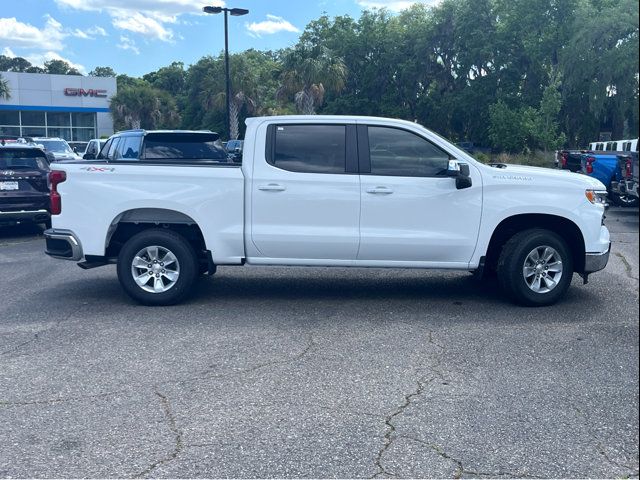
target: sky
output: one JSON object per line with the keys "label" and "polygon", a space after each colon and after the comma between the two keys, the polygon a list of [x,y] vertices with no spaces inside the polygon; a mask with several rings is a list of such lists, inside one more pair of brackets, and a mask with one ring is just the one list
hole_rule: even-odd
{"label": "sky", "polygon": [[[224,49],[224,15],[207,15],[202,13],[202,6],[207,5],[249,9],[249,15],[229,18],[229,52],[239,52],[247,49],[272,50],[294,45],[307,24],[324,13],[333,16],[347,14],[358,19],[361,10],[384,7],[395,13],[411,5],[413,0],[319,0],[315,1],[293,0],[240,0],[227,2],[220,0],[181,0],[0,0],[0,54],[25,58],[35,65],[41,65],[49,59],[63,59],[85,74],[97,66],[110,66],[118,73],[140,76],[176,61],[191,65],[206,55],[216,55]],[[432,4],[438,0],[417,0],[421,3]]]}

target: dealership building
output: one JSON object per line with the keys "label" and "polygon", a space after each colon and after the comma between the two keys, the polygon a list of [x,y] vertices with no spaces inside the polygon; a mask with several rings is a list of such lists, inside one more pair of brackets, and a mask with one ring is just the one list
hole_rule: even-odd
{"label": "dealership building", "polygon": [[0,133],[4,134],[31,137],[42,136],[63,138],[69,141],[85,141],[113,134],[113,122],[109,108],[109,100],[116,92],[116,78],[8,72],[0,72],[1,77],[8,82],[10,98],[0,98]]}

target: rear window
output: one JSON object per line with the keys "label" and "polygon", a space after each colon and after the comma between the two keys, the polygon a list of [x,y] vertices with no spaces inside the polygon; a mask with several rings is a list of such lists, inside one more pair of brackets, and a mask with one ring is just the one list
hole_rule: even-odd
{"label": "rear window", "polygon": [[187,163],[228,163],[228,157],[226,152],[218,140],[219,136],[216,134],[187,134],[149,134],[145,137],[144,144],[144,160],[149,161],[183,161]]}
{"label": "rear window", "polygon": [[45,155],[41,151],[28,149],[10,150],[0,149],[0,170],[15,169],[39,169],[44,170],[48,169],[48,162]]}

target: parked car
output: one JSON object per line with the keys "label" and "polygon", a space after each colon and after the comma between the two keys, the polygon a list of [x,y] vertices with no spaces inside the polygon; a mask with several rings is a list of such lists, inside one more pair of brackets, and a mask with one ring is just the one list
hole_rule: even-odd
{"label": "parked car", "polygon": [[43,150],[33,146],[15,143],[0,146],[0,225],[23,223],[29,222],[43,224],[50,228],[49,199],[49,191],[47,181],[49,170],[49,163]]}
{"label": "parked car", "polygon": [[[337,116],[284,116],[247,119],[243,164],[226,164],[215,147],[217,134],[201,132],[122,132],[109,139],[98,160],[57,164],[50,175],[53,228],[45,232],[47,255],[77,261],[85,269],[116,262],[121,287],[134,299],[149,306],[178,303],[190,293],[199,273],[214,273],[217,265],[265,265],[423,268],[471,271],[496,271],[503,291],[523,305],[549,305],[563,297],[575,272],[584,278],[606,266],[610,249],[609,233],[604,224],[606,187],[594,178],[558,170],[500,164],[495,167],[484,165],[438,135],[412,122],[371,117]],[[125,153],[130,147],[139,153],[133,161]]]}
{"label": "parked car", "polygon": [[589,150],[593,151],[608,152],[638,152],[638,138],[634,139],[621,140],[613,141],[609,141],[591,142],[589,145]]}
{"label": "parked car", "polygon": [[43,148],[45,152],[52,154],[56,162],[65,161],[71,161],[80,159],[81,157],[74,152],[67,142],[67,141],[61,138],[47,137],[33,137],[32,141]]}
{"label": "parked car", "polygon": [[68,142],[68,143],[70,147],[76,155],[82,156],[85,152],[89,142],[83,141],[74,141],[72,142]]}
{"label": "parked car", "polygon": [[581,172],[581,157],[583,153],[586,153],[586,150],[557,150],[556,153],[556,166],[561,169],[566,170],[573,172]]}
{"label": "parked car", "polygon": [[242,140],[230,140],[226,143],[225,148],[229,156],[233,162],[240,163],[242,160],[242,156],[244,141]]}
{"label": "parked car", "polygon": [[586,175],[595,178],[607,186],[607,190],[609,198],[616,205],[624,207],[638,207],[638,197],[624,193],[619,193],[616,189],[622,179],[620,171],[618,167],[618,156],[616,152],[607,152],[603,153],[593,152],[589,152],[581,155],[581,172]]}
{"label": "parked car", "polygon": [[107,140],[105,139],[93,139],[89,141],[87,146],[83,154],[83,159],[95,159],[100,152]]}
{"label": "parked car", "polygon": [[638,198],[638,154],[634,152],[617,156],[617,177],[620,179],[612,182],[611,188],[614,193],[620,196],[626,196]]}

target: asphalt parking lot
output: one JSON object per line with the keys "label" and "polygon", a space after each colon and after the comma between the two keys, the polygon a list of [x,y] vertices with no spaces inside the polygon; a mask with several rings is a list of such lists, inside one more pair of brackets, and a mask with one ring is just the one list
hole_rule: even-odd
{"label": "asphalt parking lot", "polygon": [[577,275],[565,301],[551,308],[525,309],[506,303],[493,283],[477,284],[469,274],[394,270],[323,268],[220,268],[215,277],[204,279],[189,303],[167,309],[136,306],[120,289],[113,266],[88,271],[45,256],[38,227],[0,228],[0,477],[533,477],[638,477],[638,210],[611,209],[608,218],[614,244],[609,266],[584,286]]}

